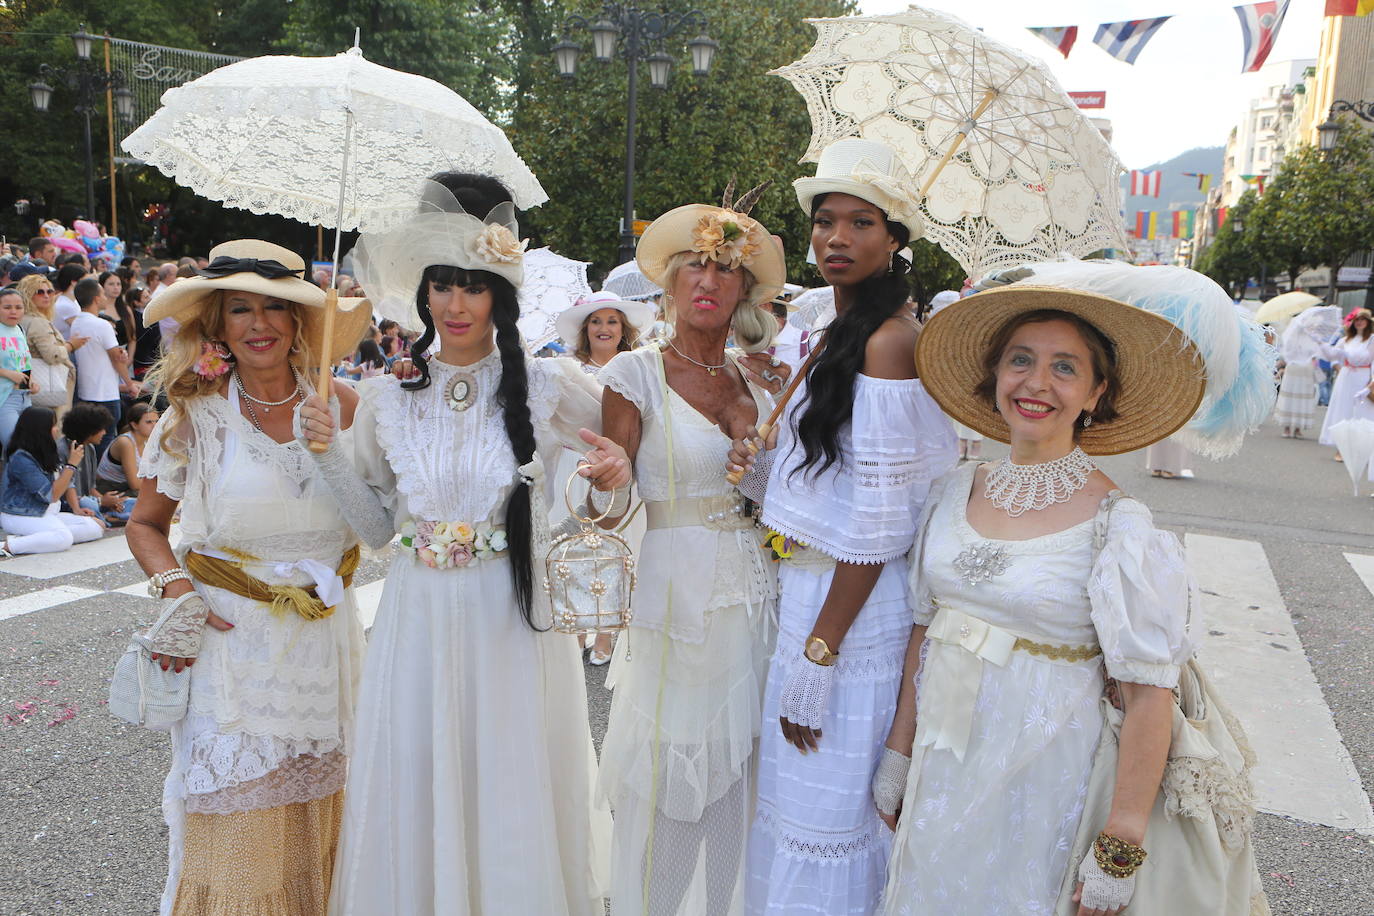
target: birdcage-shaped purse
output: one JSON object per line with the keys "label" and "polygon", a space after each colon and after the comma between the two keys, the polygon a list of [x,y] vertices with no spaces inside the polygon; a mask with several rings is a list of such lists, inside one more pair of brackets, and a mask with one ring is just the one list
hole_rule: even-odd
{"label": "birdcage-shaped purse", "polygon": [[553,626],[556,631],[576,634],[624,629],[632,621],[631,597],[636,581],[635,558],[627,542],[615,533],[599,530],[595,524],[608,516],[614,501],[597,517],[584,517],[570,497],[572,482],[580,477],[575,472],[565,484],[565,500],[571,513],[581,524],[581,531],[556,539],[547,553],[544,588],[549,600]]}

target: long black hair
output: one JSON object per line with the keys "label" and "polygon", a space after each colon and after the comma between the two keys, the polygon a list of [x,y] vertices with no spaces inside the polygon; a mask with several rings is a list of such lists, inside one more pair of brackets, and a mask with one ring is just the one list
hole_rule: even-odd
{"label": "long black hair", "polygon": [[[432,265],[425,268],[416,293],[417,310],[425,331],[412,347],[412,360],[421,375],[401,385],[408,390],[419,390],[430,386],[430,373],[424,353],[433,342],[437,332],[429,306],[430,283],[459,287],[484,286],[492,293],[491,319],[495,328],[495,341],[503,369],[495,398],[503,413],[504,426],[518,465],[523,465],[535,458],[536,440],[528,404],[529,384],[525,353],[518,328],[519,306],[516,289],[506,278],[486,271],[462,269],[451,265]],[[530,538],[533,527],[530,485],[518,479],[505,508],[505,525],[513,586],[520,615],[532,629],[539,630],[533,619],[533,561]],[[499,181],[487,176],[445,172],[432,178],[452,192],[466,211],[480,219],[501,203],[511,202],[511,194]]]}
{"label": "long black hair", "polygon": [[[803,461],[793,473],[811,470],[818,475],[842,459],[838,435],[852,420],[855,377],[862,369],[868,340],[875,331],[904,306],[910,297],[910,264],[902,256],[894,255],[891,270],[862,281],[858,284],[850,307],[834,319],[826,329],[823,347],[807,371],[807,391],[796,415],[795,434],[803,449]],[[907,245],[911,236],[906,227],[887,218],[883,213],[887,232],[897,241],[899,249]],[[822,193],[812,200],[812,217],[827,196]]]}
{"label": "long black hair", "polygon": [[53,409],[39,406],[31,406],[24,409],[18,418],[6,454],[7,460],[20,450],[30,454],[43,470],[50,475],[56,473],[59,457],[52,431],[57,421]]}

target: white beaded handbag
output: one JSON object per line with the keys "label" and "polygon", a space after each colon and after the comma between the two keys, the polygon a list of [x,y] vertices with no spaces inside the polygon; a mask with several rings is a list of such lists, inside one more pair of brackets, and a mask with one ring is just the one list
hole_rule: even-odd
{"label": "white beaded handbag", "polygon": [[544,590],[549,599],[554,629],[559,632],[576,634],[623,630],[632,619],[631,596],[636,583],[635,558],[627,542],[617,534],[597,529],[596,523],[607,517],[615,501],[611,502],[599,516],[584,515],[572,502],[570,494],[572,482],[579,477],[575,472],[565,484],[565,500],[572,515],[581,525],[580,531],[555,539],[547,553]]}
{"label": "white beaded handbag", "polygon": [[[124,653],[116,664],[110,684],[108,709],[111,714],[128,723],[160,731],[168,730],[185,716],[189,700],[190,672],[184,669],[181,673],[163,669],[152,658],[151,640],[143,633],[134,633]],[[166,610],[148,632],[157,633],[177,607],[177,602],[168,601]]]}

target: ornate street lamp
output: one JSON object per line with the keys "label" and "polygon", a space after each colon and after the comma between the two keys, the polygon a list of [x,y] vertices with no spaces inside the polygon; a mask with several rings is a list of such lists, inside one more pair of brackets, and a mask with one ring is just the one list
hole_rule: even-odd
{"label": "ornate street lamp", "polygon": [[1341,128],[1341,124],[1329,116],[1328,119],[1318,127],[1319,150],[1324,154],[1331,152],[1336,146]]}
{"label": "ornate street lamp", "polygon": [[644,11],[636,7],[607,1],[595,22],[581,16],[569,16],[564,25],[564,36],[552,49],[559,75],[568,80],[574,78],[581,49],[568,35],[573,28],[591,32],[594,60],[607,63],[616,55],[617,43],[628,66],[628,85],[624,206],[621,226],[618,264],[633,259],[636,242],[633,229],[634,211],[635,130],[637,111],[638,62],[643,58],[648,63],[651,87],[666,90],[675,59],[662,49],[666,41],[690,30],[699,34],[688,42],[694,76],[704,76],[709,73],[718,44],[706,34],[708,20],[697,9],[682,14]]}

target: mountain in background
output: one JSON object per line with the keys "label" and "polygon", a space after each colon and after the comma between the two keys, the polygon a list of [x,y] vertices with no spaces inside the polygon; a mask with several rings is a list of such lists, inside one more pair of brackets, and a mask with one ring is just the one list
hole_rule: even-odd
{"label": "mountain in background", "polygon": [[1129,170],[1121,179],[1127,228],[1134,227],[1136,213],[1141,210],[1162,212],[1200,207],[1206,195],[1198,190],[1196,178],[1184,176],[1184,172],[1211,173],[1213,187],[1220,186],[1224,161],[1224,146],[1191,149],[1167,161],[1146,166],[1142,171],[1163,171],[1160,197],[1130,196],[1130,177]]}

